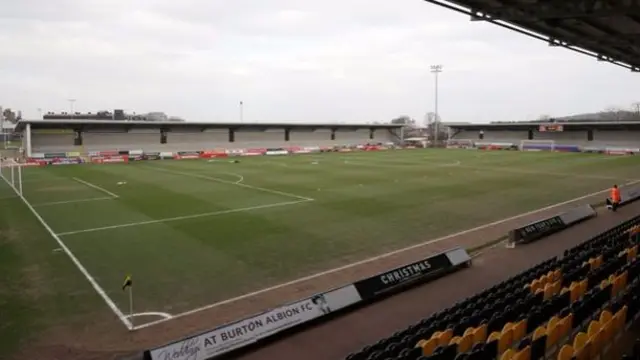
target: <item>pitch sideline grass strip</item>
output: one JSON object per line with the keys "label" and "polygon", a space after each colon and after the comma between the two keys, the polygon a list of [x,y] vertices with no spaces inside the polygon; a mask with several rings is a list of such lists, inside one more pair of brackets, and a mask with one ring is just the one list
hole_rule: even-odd
{"label": "pitch sideline grass strip", "polygon": [[18,190],[0,173],[0,177],[13,189],[23,202],[56,242],[72,261],[89,282],[95,290],[103,299],[107,305],[128,329],[133,329],[133,325],[131,322],[117,306],[113,300],[111,299],[97,282],[75,256],[66,245],[44,220],[31,204],[26,199],[26,198],[19,194]]}
{"label": "pitch sideline grass strip", "polygon": [[[398,254],[450,239],[459,236],[524,217],[556,208],[568,204],[608,192],[609,188],[595,192],[572,199],[520,214],[445,236],[402,248],[386,253],[359,261],[303,277],[287,282],[245,294],[181,313],[175,314],[169,319],[160,319],[133,327],[133,330],[139,330],[169,321],[228,304],[292,285],[345,270],[351,268],[369,263]],[[477,252],[492,246],[496,246],[505,239],[501,238],[470,249],[473,252]],[[640,180],[625,183],[624,186],[629,186],[640,183]]]}

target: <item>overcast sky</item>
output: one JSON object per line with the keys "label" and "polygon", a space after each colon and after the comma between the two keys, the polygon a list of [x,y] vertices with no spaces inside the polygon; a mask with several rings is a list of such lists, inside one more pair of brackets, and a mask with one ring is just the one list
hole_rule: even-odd
{"label": "overcast sky", "polygon": [[25,117],[37,117],[39,109],[56,112],[69,110],[68,98],[75,98],[77,112],[121,108],[129,112],[162,111],[194,121],[239,121],[239,101],[244,101],[244,121],[351,122],[386,121],[403,113],[419,119],[434,108],[434,80],[428,66],[441,63],[439,111],[443,120],[480,122],[534,118],[544,113],[556,116],[595,111],[610,106],[628,107],[640,98],[640,75],[561,48],[550,48],[544,43],[493,25],[469,21],[468,17],[419,0],[33,0],[0,0],[0,105],[23,110]]}

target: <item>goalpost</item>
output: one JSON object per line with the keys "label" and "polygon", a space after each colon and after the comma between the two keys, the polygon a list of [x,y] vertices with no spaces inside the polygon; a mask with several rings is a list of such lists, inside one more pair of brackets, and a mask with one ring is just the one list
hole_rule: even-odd
{"label": "goalpost", "polygon": [[0,157],[0,178],[5,182],[15,191],[17,195],[22,196],[23,192],[22,179],[22,167],[17,163],[11,160],[4,159]]}
{"label": "goalpost", "polygon": [[470,139],[450,139],[446,140],[446,147],[449,148],[474,148],[475,144],[474,140]]}
{"label": "goalpost", "polygon": [[555,151],[555,140],[521,140],[519,148],[520,151]]}

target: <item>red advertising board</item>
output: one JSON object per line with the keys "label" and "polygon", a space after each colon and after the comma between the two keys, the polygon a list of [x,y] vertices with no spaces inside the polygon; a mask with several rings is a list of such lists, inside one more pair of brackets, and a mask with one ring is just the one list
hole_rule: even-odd
{"label": "red advertising board", "polygon": [[119,154],[120,153],[116,150],[109,150],[105,151],[100,151],[98,154],[98,156],[104,157],[107,156],[118,156]]}
{"label": "red advertising board", "polygon": [[200,157],[201,156],[196,154],[182,155],[176,154],[174,157],[175,160],[190,159],[199,159]]}
{"label": "red advertising board", "polygon": [[199,156],[202,158],[223,158],[228,157],[228,154],[226,152],[222,151],[205,151]]}
{"label": "red advertising board", "polygon": [[125,155],[119,155],[115,156],[107,156],[95,157],[91,158],[91,162],[94,163],[100,164],[109,163],[128,163],[129,161],[129,157]]}
{"label": "red advertising board", "polygon": [[265,148],[254,148],[252,149],[246,149],[242,155],[245,156],[250,156],[263,155],[266,153],[267,149]]}

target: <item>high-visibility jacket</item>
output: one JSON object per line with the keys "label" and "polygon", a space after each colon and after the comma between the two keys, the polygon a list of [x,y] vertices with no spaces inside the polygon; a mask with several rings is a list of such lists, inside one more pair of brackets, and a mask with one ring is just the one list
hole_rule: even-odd
{"label": "high-visibility jacket", "polygon": [[620,194],[619,188],[612,188],[610,197],[613,202],[620,202],[621,199]]}

